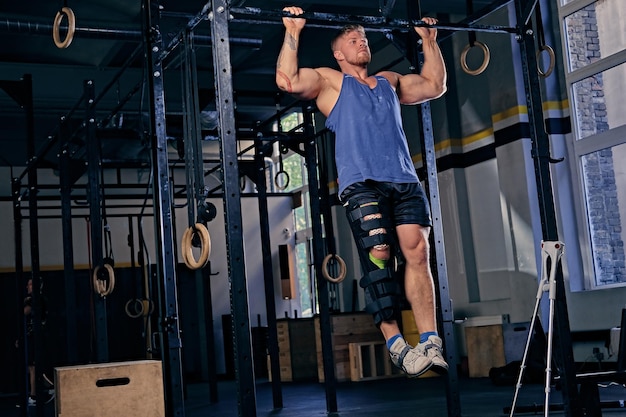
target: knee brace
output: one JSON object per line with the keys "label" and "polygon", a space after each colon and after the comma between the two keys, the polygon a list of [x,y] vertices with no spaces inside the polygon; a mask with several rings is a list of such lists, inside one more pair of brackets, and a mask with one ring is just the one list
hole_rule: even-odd
{"label": "knee brace", "polygon": [[370,271],[363,275],[360,281],[360,285],[365,291],[367,304],[365,310],[372,315],[374,319],[374,323],[378,326],[382,321],[397,320],[397,315],[399,300],[401,294],[400,287],[395,279],[393,269],[387,266],[386,268]]}
{"label": "knee brace", "polygon": [[396,278],[394,269],[389,266],[381,269],[370,260],[369,256],[371,248],[389,247],[390,256],[393,256],[393,237],[391,231],[389,219],[385,217],[378,202],[365,199],[350,199],[346,206],[346,212],[358,250],[359,256],[364,273],[360,281],[360,286],[364,289],[366,297],[366,311],[373,315],[375,324],[379,325],[382,321],[397,319],[397,314],[401,290]]}

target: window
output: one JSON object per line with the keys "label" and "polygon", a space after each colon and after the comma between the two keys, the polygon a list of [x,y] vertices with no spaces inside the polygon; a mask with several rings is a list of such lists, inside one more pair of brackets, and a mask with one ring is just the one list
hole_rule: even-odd
{"label": "window", "polygon": [[624,273],[625,259],[624,248],[623,221],[626,217],[624,209],[626,205],[626,196],[624,190],[626,186],[626,173],[624,169],[617,166],[615,161],[626,161],[626,143],[617,146],[604,149],[581,156],[581,163],[583,171],[585,197],[593,257],[595,285],[599,286],[626,282],[626,277]]}
{"label": "window", "polygon": [[626,260],[624,246],[626,239],[626,147],[626,114],[623,110],[624,101],[622,92],[626,90],[626,25],[622,17],[626,14],[626,3],[622,0],[561,0],[560,15],[562,26],[565,60],[568,64],[566,71],[566,79],[574,129],[572,149],[576,172],[574,180],[577,184],[585,206],[581,215],[588,226],[586,238],[593,271],[590,279],[585,284],[588,289],[626,284]]}
{"label": "window", "polygon": [[[278,176],[276,181],[283,181],[289,177],[288,183],[280,182],[276,185],[285,192],[300,193],[302,204],[294,209],[294,213],[296,236],[295,254],[296,260],[296,270],[298,282],[302,317],[311,317],[317,312],[315,299],[314,276],[311,244],[312,236],[308,184],[306,169],[304,159],[300,154],[293,152],[286,152],[275,158],[277,163],[276,172],[284,171],[287,175]],[[301,111],[295,111],[282,116],[279,129],[275,127],[282,132],[302,132],[303,115]],[[278,142],[277,147],[278,152],[287,149]]]}

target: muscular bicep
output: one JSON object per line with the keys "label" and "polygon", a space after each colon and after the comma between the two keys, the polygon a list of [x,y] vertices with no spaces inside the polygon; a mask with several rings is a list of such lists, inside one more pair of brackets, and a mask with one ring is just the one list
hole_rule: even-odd
{"label": "muscular bicep", "polygon": [[401,104],[418,104],[428,100],[440,97],[444,92],[439,85],[431,82],[427,79],[417,74],[410,74],[400,77],[398,84],[397,91]]}
{"label": "muscular bicep", "polygon": [[445,90],[442,90],[439,84],[433,82],[419,74],[411,74],[401,75],[394,72],[386,71],[379,74],[385,77],[396,91],[399,99],[402,104],[418,104],[441,96]]}
{"label": "muscular bicep", "polygon": [[323,86],[324,79],[317,70],[310,68],[299,68],[295,75],[290,75],[277,68],[276,75],[276,82],[278,87],[282,90],[293,95],[298,98],[303,100],[314,99],[318,96]]}

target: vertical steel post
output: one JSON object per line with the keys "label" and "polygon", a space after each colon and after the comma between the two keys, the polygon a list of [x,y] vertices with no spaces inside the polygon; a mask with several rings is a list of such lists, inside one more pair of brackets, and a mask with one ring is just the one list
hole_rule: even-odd
{"label": "vertical steel post", "polygon": [[[436,301],[436,317],[444,344],[445,355],[449,368],[446,378],[446,389],[447,409],[449,417],[461,417],[460,393],[458,385],[456,343],[454,335],[454,318],[449,289],[440,198],[432,117],[430,102],[424,102],[419,108],[422,129],[420,139],[424,169],[426,175],[424,179],[425,187],[431,208],[432,224],[432,231],[429,239],[431,247],[431,267],[435,283]],[[407,53],[415,71],[419,70],[422,65],[421,61],[422,54],[416,43],[411,47],[407,47]],[[417,20],[421,18],[420,2],[415,3],[409,0],[407,6],[409,17]],[[414,39],[416,35],[412,32],[408,39]]]}
{"label": "vertical steel post", "polygon": [[259,210],[260,231],[264,278],[264,286],[266,302],[266,313],[268,325],[268,351],[270,359],[270,372],[272,379],[273,407],[277,409],[283,408],[283,401],[281,384],[276,312],[274,279],[270,241],[269,218],[269,212],[268,208],[264,145],[261,140],[255,140],[255,158],[257,195]]}
{"label": "vertical steel post", "polygon": [[211,15],[211,33],[213,41],[212,49],[214,68],[214,77],[219,127],[221,166],[223,174],[223,194],[229,278],[231,283],[231,306],[234,344],[235,373],[238,384],[238,408],[240,416],[251,417],[256,416],[256,392],[251,343],[251,334],[248,307],[248,296],[246,280],[241,209],[241,202],[238,165],[231,64],[230,59],[229,31],[228,24],[229,14],[228,3],[224,0],[212,0]]}
{"label": "vertical steel post", "polygon": [[441,210],[441,204],[438,181],[431,110],[430,102],[422,103],[420,110],[422,125],[421,141],[423,161],[426,174],[425,182],[431,208],[432,221],[431,250],[434,255],[435,263],[431,262],[436,285],[437,301],[437,318],[444,343],[446,359],[449,365],[446,383],[447,404],[449,417],[461,417],[460,394],[458,383],[456,345],[454,334],[454,319],[449,290]]}
{"label": "vertical steel post", "polygon": [[160,295],[161,346],[164,362],[167,405],[168,416],[185,416],[181,354],[182,343],[180,338],[176,274],[175,243],[173,228],[172,197],[168,165],[163,72],[163,64],[160,57],[163,47],[163,43],[160,25],[160,5],[158,0],[144,0],[142,4],[144,17],[144,40],[147,63],[151,114],[151,147],[153,178],[153,196],[156,248],[157,279],[159,283]]}
{"label": "vertical steel post", "polygon": [[[528,23],[528,18],[533,9],[537,4],[537,0],[515,0],[518,27],[521,32],[518,36],[524,79],[530,134],[537,186],[539,208],[542,227],[543,241],[559,241],[550,170],[550,149],[549,138],[544,125],[541,89],[537,68],[536,47],[532,28]],[[556,357],[555,357],[561,378],[564,408],[567,416],[583,416],[582,406],[576,382],[573,352],[561,262],[559,262],[552,268],[557,268],[555,280],[556,284],[556,292],[554,313]]]}
{"label": "vertical steel post", "polygon": [[[28,172],[28,198],[29,218],[32,285],[33,328],[34,360],[39,366],[35,367],[36,391],[38,398],[43,398],[42,376],[43,352],[44,347],[42,338],[41,311],[42,302],[40,290],[41,279],[39,242],[38,213],[37,209],[38,203],[38,163],[35,151],[34,116],[32,96],[32,76],[28,74],[23,77],[24,99],[23,105],[26,113],[26,120],[28,137],[27,148],[28,160],[33,163]],[[40,402],[36,408],[37,417],[44,417],[44,407]]]}
{"label": "vertical steel post", "polygon": [[[88,176],[87,195],[89,206],[89,216],[92,271],[99,266],[102,266],[103,256],[103,235],[101,209],[102,197],[100,179],[101,166],[100,151],[100,143],[96,133],[95,107],[94,103],[95,95],[95,88],[92,80],[86,80],[84,84],[85,110],[85,136],[87,155],[87,172]],[[94,298],[95,318],[96,348],[96,362],[108,362],[109,358],[108,343],[108,337],[107,314],[106,310],[107,304],[106,298],[94,293],[90,294]]]}
{"label": "vertical steel post", "polygon": [[71,168],[69,152],[65,143],[59,155],[59,170],[61,202],[62,229],[63,239],[64,288],[65,300],[66,324],[67,362],[70,364],[76,364],[78,359],[77,346],[77,340],[76,305],[76,300],[73,246],[72,228],[71,197],[72,186],[71,181]]}
{"label": "vertical steel post", "polygon": [[[22,197],[22,185],[20,177],[14,177],[11,184],[12,188],[14,231],[15,257],[15,311],[23,311],[26,280],[24,276],[23,251],[23,238],[21,205]],[[32,79],[31,75],[26,75],[19,81],[2,81],[0,87],[7,91],[13,92],[12,96],[19,106],[25,110],[25,117],[27,124],[27,136],[29,140],[27,147],[27,158],[31,159],[34,152],[34,137],[32,91]],[[25,417],[27,413],[28,383],[27,372],[26,335],[24,315],[20,314],[17,326],[17,334],[22,335],[23,342],[19,351],[19,363],[22,367],[18,381],[20,388],[20,416]]]}
{"label": "vertical steel post", "polygon": [[328,281],[323,277],[321,264],[324,257],[323,230],[321,222],[320,195],[320,189],[318,177],[317,156],[312,112],[310,108],[303,112],[305,135],[305,164],[307,168],[313,240],[313,260],[318,294],[319,314],[325,389],[326,393],[327,413],[337,412],[337,387],[333,354],[331,331]]}
{"label": "vertical steel post", "polygon": [[[23,302],[25,290],[24,267],[23,262],[23,239],[21,205],[21,181],[17,178],[12,178],[12,185],[14,228],[15,258],[15,266],[16,270],[15,277],[15,311],[23,311]],[[27,417],[28,402],[27,404],[28,393],[27,362],[26,350],[24,345],[26,342],[24,321],[24,317],[20,313],[17,328],[18,334],[22,336],[23,343],[20,347],[19,352],[19,359],[20,369],[18,381],[20,388],[20,417]]]}
{"label": "vertical steel post", "polygon": [[206,351],[209,385],[209,400],[211,404],[218,403],[218,398],[217,379],[215,353],[215,342],[212,305],[211,280],[211,263],[209,262],[207,266],[196,271],[201,277],[203,296],[204,319],[206,339]]}

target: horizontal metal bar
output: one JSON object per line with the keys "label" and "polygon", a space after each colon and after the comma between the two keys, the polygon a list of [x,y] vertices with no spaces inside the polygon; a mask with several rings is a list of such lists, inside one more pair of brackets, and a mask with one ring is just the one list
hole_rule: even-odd
{"label": "horizontal metal bar", "polygon": [[[138,30],[115,28],[81,27],[77,26],[75,30],[75,37],[83,38],[116,40],[142,42],[142,32]],[[52,37],[53,25],[46,22],[29,20],[29,21],[16,20],[12,18],[6,18],[0,15],[0,34],[11,33],[25,33],[35,35],[42,35]],[[230,45],[258,48],[262,46],[262,39],[230,37]],[[210,36],[204,35],[195,35],[195,42],[196,46],[212,46],[212,40]],[[66,30],[66,26],[61,25],[61,29]]]}
{"label": "horizontal metal bar", "polygon": [[[513,27],[486,25],[482,25],[459,23],[438,23],[434,25],[430,25],[421,20],[391,19],[381,16],[366,16],[342,14],[336,14],[317,12],[305,12],[299,16],[317,24],[328,24],[324,27],[334,27],[338,28],[346,24],[359,24],[369,29],[386,29],[391,30],[395,29],[404,30],[408,30],[413,27],[431,27],[444,30],[459,31],[465,31],[488,32],[518,34],[518,29]],[[268,23],[272,22],[281,23],[282,17],[296,17],[288,12],[280,10],[263,10],[259,8],[246,7],[244,8],[234,8],[230,10],[235,22],[239,20],[237,15],[246,16],[250,18],[257,18],[264,19],[264,23]],[[250,23],[250,19],[245,22]]]}

